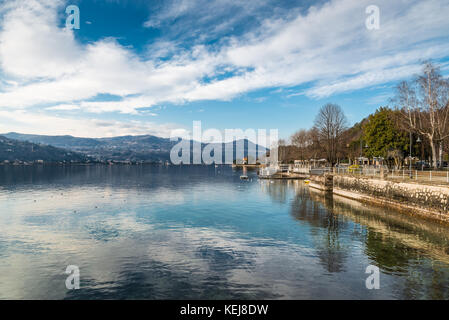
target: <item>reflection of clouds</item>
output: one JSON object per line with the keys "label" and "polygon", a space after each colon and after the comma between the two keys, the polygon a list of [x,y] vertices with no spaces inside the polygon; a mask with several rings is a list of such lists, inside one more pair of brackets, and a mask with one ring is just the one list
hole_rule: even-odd
{"label": "reflection of clouds", "polygon": [[115,206],[127,202],[133,204],[141,203],[142,197],[149,202],[154,203],[165,203],[168,205],[175,205],[184,203],[185,199],[185,192],[181,190],[175,191],[163,187],[154,189],[149,192],[117,188],[106,188],[86,187],[84,188],[74,187],[57,190],[46,190],[34,192],[30,192],[26,190],[7,195],[3,194],[0,198],[0,202],[13,216],[30,215],[40,215],[44,213],[55,212],[79,211],[85,209],[90,209],[103,206]]}
{"label": "reflection of clouds", "polygon": [[[304,275],[316,273],[317,278],[320,272],[314,266],[314,259],[312,254],[304,256],[301,246],[285,243],[280,246],[257,246],[257,239],[248,240],[241,238],[239,234],[233,232],[202,228],[176,228],[168,230],[154,230],[142,239],[146,248],[146,256],[138,258],[134,263],[140,265],[159,265],[160,269],[170,273],[170,277],[181,279],[188,282],[187,286],[194,291],[203,290],[209,286],[219,290],[226,290],[227,296],[244,297],[252,292],[257,297],[289,298],[298,295],[302,296],[307,295],[306,289],[292,284],[302,280],[307,281]],[[136,247],[141,255],[142,243]],[[147,259],[146,263],[141,262]],[[272,287],[276,288],[273,292]]]}
{"label": "reflection of clouds", "polygon": [[[68,263],[80,266],[86,292],[69,293],[69,297],[111,297],[130,294],[124,288],[131,287],[152,289],[150,297],[172,298],[177,297],[206,298],[220,297],[225,298],[302,298],[326,296],[335,297],[344,289],[334,284],[328,293],[314,292],[310,289],[328,286],[326,278],[320,278],[323,273],[316,250],[303,245],[278,239],[251,237],[234,231],[172,224],[171,229],[162,229],[147,217],[140,220],[132,210],[122,211],[116,209],[122,201],[127,200],[120,192],[110,194],[101,202],[110,204],[109,211],[93,210],[91,199],[103,199],[99,190],[80,190],[86,194],[78,213],[58,214],[56,209],[64,203],[58,200],[44,211],[53,218],[42,224],[22,224],[5,236],[10,240],[19,234],[28,234],[27,243],[31,246],[42,248],[34,251],[46,257],[46,264],[29,254],[18,253],[14,256],[21,256],[23,268],[2,281],[2,288],[15,288],[2,294],[15,291],[18,297],[46,297],[44,288],[52,289],[50,283],[59,279],[63,284],[64,276],[55,277]],[[14,278],[18,277],[24,278],[31,288],[23,291],[16,289]],[[133,194],[134,202],[143,205],[146,201],[155,204],[151,200],[154,196]],[[47,296],[61,298],[67,294],[64,287]],[[41,272],[33,273],[37,264]],[[10,270],[5,264],[0,270]],[[213,195],[219,196],[219,192],[214,190]],[[129,209],[134,205],[128,200]],[[10,261],[11,255],[3,261]]]}
{"label": "reflection of clouds", "polygon": [[[0,298],[172,298],[201,299],[322,298],[389,298],[398,296],[397,291],[367,292],[364,283],[366,266],[372,262],[370,256],[366,254],[366,229],[354,222],[357,218],[332,214],[338,207],[338,202],[323,198],[318,194],[310,194],[307,188],[295,182],[256,183],[240,182],[237,174],[235,183],[196,182],[173,188],[159,181],[152,188],[117,183],[118,187],[75,186],[59,191],[49,188],[28,192],[21,190],[7,194],[0,192]],[[65,267],[70,264],[79,265],[81,273],[81,290],[68,292],[65,287]],[[386,277],[384,285],[389,281],[403,285],[398,281]],[[349,213],[357,213],[359,208],[348,208]],[[354,237],[354,229],[362,230]],[[266,193],[259,191],[264,188],[269,189]]]}
{"label": "reflection of clouds", "polygon": [[[118,236],[105,242],[90,236],[87,228],[75,229],[70,233],[56,225],[49,225],[40,228],[18,227],[15,232],[28,232],[26,240],[31,244],[42,244],[42,250],[29,254],[20,251],[11,253],[0,261],[0,297],[15,298],[63,298],[66,293],[65,288],[60,286],[65,278],[63,271],[66,265],[73,264],[80,266],[83,279],[88,280],[88,290],[99,295],[111,293],[127,281],[130,274],[136,272],[143,272],[145,278],[148,272],[161,272],[163,277],[173,278],[166,281],[182,281],[200,296],[202,288],[217,288],[226,297],[283,297],[306,296],[307,292],[299,286],[292,286],[292,282],[303,278],[303,274],[320,273],[314,266],[313,254],[303,255],[304,250],[301,246],[277,241],[270,243],[270,239],[243,239],[238,233],[213,229],[176,226],[170,229],[156,229],[137,220],[134,214],[123,212],[102,221],[104,228],[118,232]],[[166,288],[161,285],[159,289],[166,297],[173,297],[177,292],[165,292]],[[86,217],[85,225],[90,225],[92,217]],[[138,278],[134,286],[142,285],[139,281],[147,281]],[[45,262],[37,256],[45,254]],[[6,238],[14,236],[11,231]],[[151,281],[158,281],[150,277]],[[180,290],[174,286],[173,290]]]}

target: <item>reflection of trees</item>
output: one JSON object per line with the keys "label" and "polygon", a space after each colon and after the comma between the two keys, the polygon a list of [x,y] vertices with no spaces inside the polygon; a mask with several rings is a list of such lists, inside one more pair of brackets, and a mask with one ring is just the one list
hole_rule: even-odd
{"label": "reflection of trees", "polygon": [[449,300],[449,276],[447,268],[445,269],[437,265],[434,265],[432,274],[429,285],[429,292],[428,296],[432,299],[440,299]]}
{"label": "reflection of trees", "polygon": [[348,217],[358,224],[363,225],[366,231],[361,238],[365,246],[364,252],[384,273],[391,274],[397,277],[403,277],[403,281],[393,281],[394,292],[404,299],[424,298],[429,299],[449,299],[449,278],[448,257],[444,249],[447,248],[447,236],[440,227],[434,228],[433,224],[417,220],[412,220],[403,214],[391,212],[385,213],[384,209],[363,207],[359,205],[350,205],[351,201],[343,200],[334,201],[334,212]]}
{"label": "reflection of trees", "polygon": [[422,299],[445,300],[449,299],[449,271],[446,266],[443,266],[428,259],[421,259],[418,265],[416,262],[408,266],[407,273],[404,274],[405,280],[403,285],[395,285],[395,291],[400,292],[403,299]]}
{"label": "reflection of trees", "polygon": [[[449,299],[449,258],[447,249],[449,241],[447,230],[433,224],[410,218],[409,216],[380,208],[365,206],[357,202],[330,195],[305,187],[300,183],[295,188],[296,194],[291,205],[291,214],[294,219],[306,223],[311,226],[310,232],[313,246],[321,265],[329,272],[339,272],[344,271],[345,263],[353,248],[361,244],[364,248],[364,254],[385,273],[391,275],[395,278],[381,278],[381,287],[383,281],[389,281],[395,297],[406,299],[426,298],[439,299]],[[289,185],[284,182],[276,182],[272,183],[268,182],[263,187],[273,201],[285,202],[288,197]]]}
{"label": "reflection of trees", "polygon": [[365,251],[367,255],[375,261],[377,266],[385,272],[405,277],[404,285],[395,285],[395,290],[401,293],[403,299],[414,299],[418,298],[427,299],[449,299],[449,269],[442,267],[427,257],[425,253],[419,250],[403,244],[398,240],[393,238],[387,237],[383,234],[369,230],[365,242],[366,247]]}
{"label": "reflection of trees", "polygon": [[263,180],[261,184],[261,189],[269,195],[272,201],[280,203],[286,203],[287,201],[288,191],[290,190],[289,185],[289,183],[285,183],[285,181],[275,181]]}
{"label": "reflection of trees", "polygon": [[381,287],[390,285],[393,295],[398,298],[407,299],[449,299],[449,257],[447,249],[449,241],[447,229],[420,220],[412,219],[406,215],[375,207],[368,207],[354,201],[338,197],[327,196],[323,193],[301,186],[298,190],[291,207],[291,215],[297,220],[307,223],[312,227],[310,233],[314,247],[321,265],[329,272],[339,272],[344,271],[345,263],[353,248],[363,245],[365,255],[386,274],[394,277],[381,277]]}
{"label": "reflection of trees", "polygon": [[383,234],[369,230],[368,230],[365,242],[365,253],[376,262],[377,266],[387,271],[400,271],[407,267],[410,260],[419,259],[420,255],[417,250],[408,246],[404,245],[399,241],[391,238],[386,238]]}
{"label": "reflection of trees", "polygon": [[309,189],[301,188],[292,204],[291,213],[295,219],[306,222],[312,226],[311,233],[318,256],[322,264],[328,272],[338,272],[343,271],[344,262],[347,255],[347,248],[341,240],[340,232],[344,230],[345,226],[341,221],[338,216],[333,213],[333,202],[332,195],[328,196],[316,195],[309,193]]}

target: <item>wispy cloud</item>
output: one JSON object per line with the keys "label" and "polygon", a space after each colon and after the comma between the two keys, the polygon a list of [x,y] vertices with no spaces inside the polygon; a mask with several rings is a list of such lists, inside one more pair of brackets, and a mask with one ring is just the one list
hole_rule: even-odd
{"label": "wispy cloud", "polygon": [[[201,36],[189,47],[182,47],[169,38],[161,38],[148,48],[151,52],[140,55],[111,38],[83,44],[76,40],[73,32],[58,25],[58,11],[63,7],[64,1],[32,0],[16,0],[0,7],[2,17],[0,29],[0,62],[3,86],[0,91],[0,108],[11,114],[16,110],[46,105],[47,111],[74,111],[97,113],[107,112],[137,114],[141,108],[148,108],[163,103],[182,103],[201,100],[229,100],[243,93],[262,88],[281,88],[303,86],[300,91],[313,99],[373,86],[407,77],[418,71],[421,60],[431,58],[441,59],[449,55],[449,0],[376,1],[381,10],[381,30],[370,31],[365,28],[365,8],[372,1],[333,0],[306,8],[297,8],[288,12],[281,10],[270,19],[258,7],[272,6],[272,2],[234,1],[174,1],[145,23],[147,27],[160,27],[182,16],[191,16],[196,9],[207,21],[199,22],[186,31],[199,30],[212,33],[221,28],[229,35],[219,43],[210,44]],[[215,24],[207,19],[217,16],[206,12],[219,10],[230,16],[235,10],[240,17],[248,16],[252,12],[259,15],[257,28],[233,33],[228,31],[238,22],[221,20]],[[119,101],[93,101],[93,98],[104,93],[121,97]],[[214,25],[212,29],[199,28]]]}
{"label": "wispy cloud", "polygon": [[234,35],[246,32],[259,26],[267,18],[285,17],[287,15],[292,13],[303,2],[309,1],[297,1],[293,2],[284,0],[275,2],[264,0],[253,1],[241,0],[168,0],[162,2],[161,7],[154,13],[149,18],[144,24],[145,27],[160,29],[163,34],[171,38],[182,39],[188,39],[195,42],[204,41],[210,39],[216,39],[222,36]]}

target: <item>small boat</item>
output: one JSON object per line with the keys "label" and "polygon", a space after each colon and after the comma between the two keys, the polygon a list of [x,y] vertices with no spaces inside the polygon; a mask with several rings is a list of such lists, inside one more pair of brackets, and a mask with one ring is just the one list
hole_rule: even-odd
{"label": "small boat", "polygon": [[240,178],[242,180],[248,180],[248,176],[246,175],[241,175]]}

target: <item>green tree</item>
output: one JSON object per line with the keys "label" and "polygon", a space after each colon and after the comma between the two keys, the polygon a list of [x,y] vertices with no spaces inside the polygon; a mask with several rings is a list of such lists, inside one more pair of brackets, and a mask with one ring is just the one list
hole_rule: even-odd
{"label": "green tree", "polygon": [[397,150],[404,153],[409,154],[407,153],[409,146],[409,134],[405,131],[400,129],[396,124],[397,112],[385,107],[381,107],[373,114],[368,117],[368,121],[364,124],[363,129],[364,132],[363,139],[369,147],[363,151],[365,156],[372,157],[383,157],[387,158],[389,151]]}

